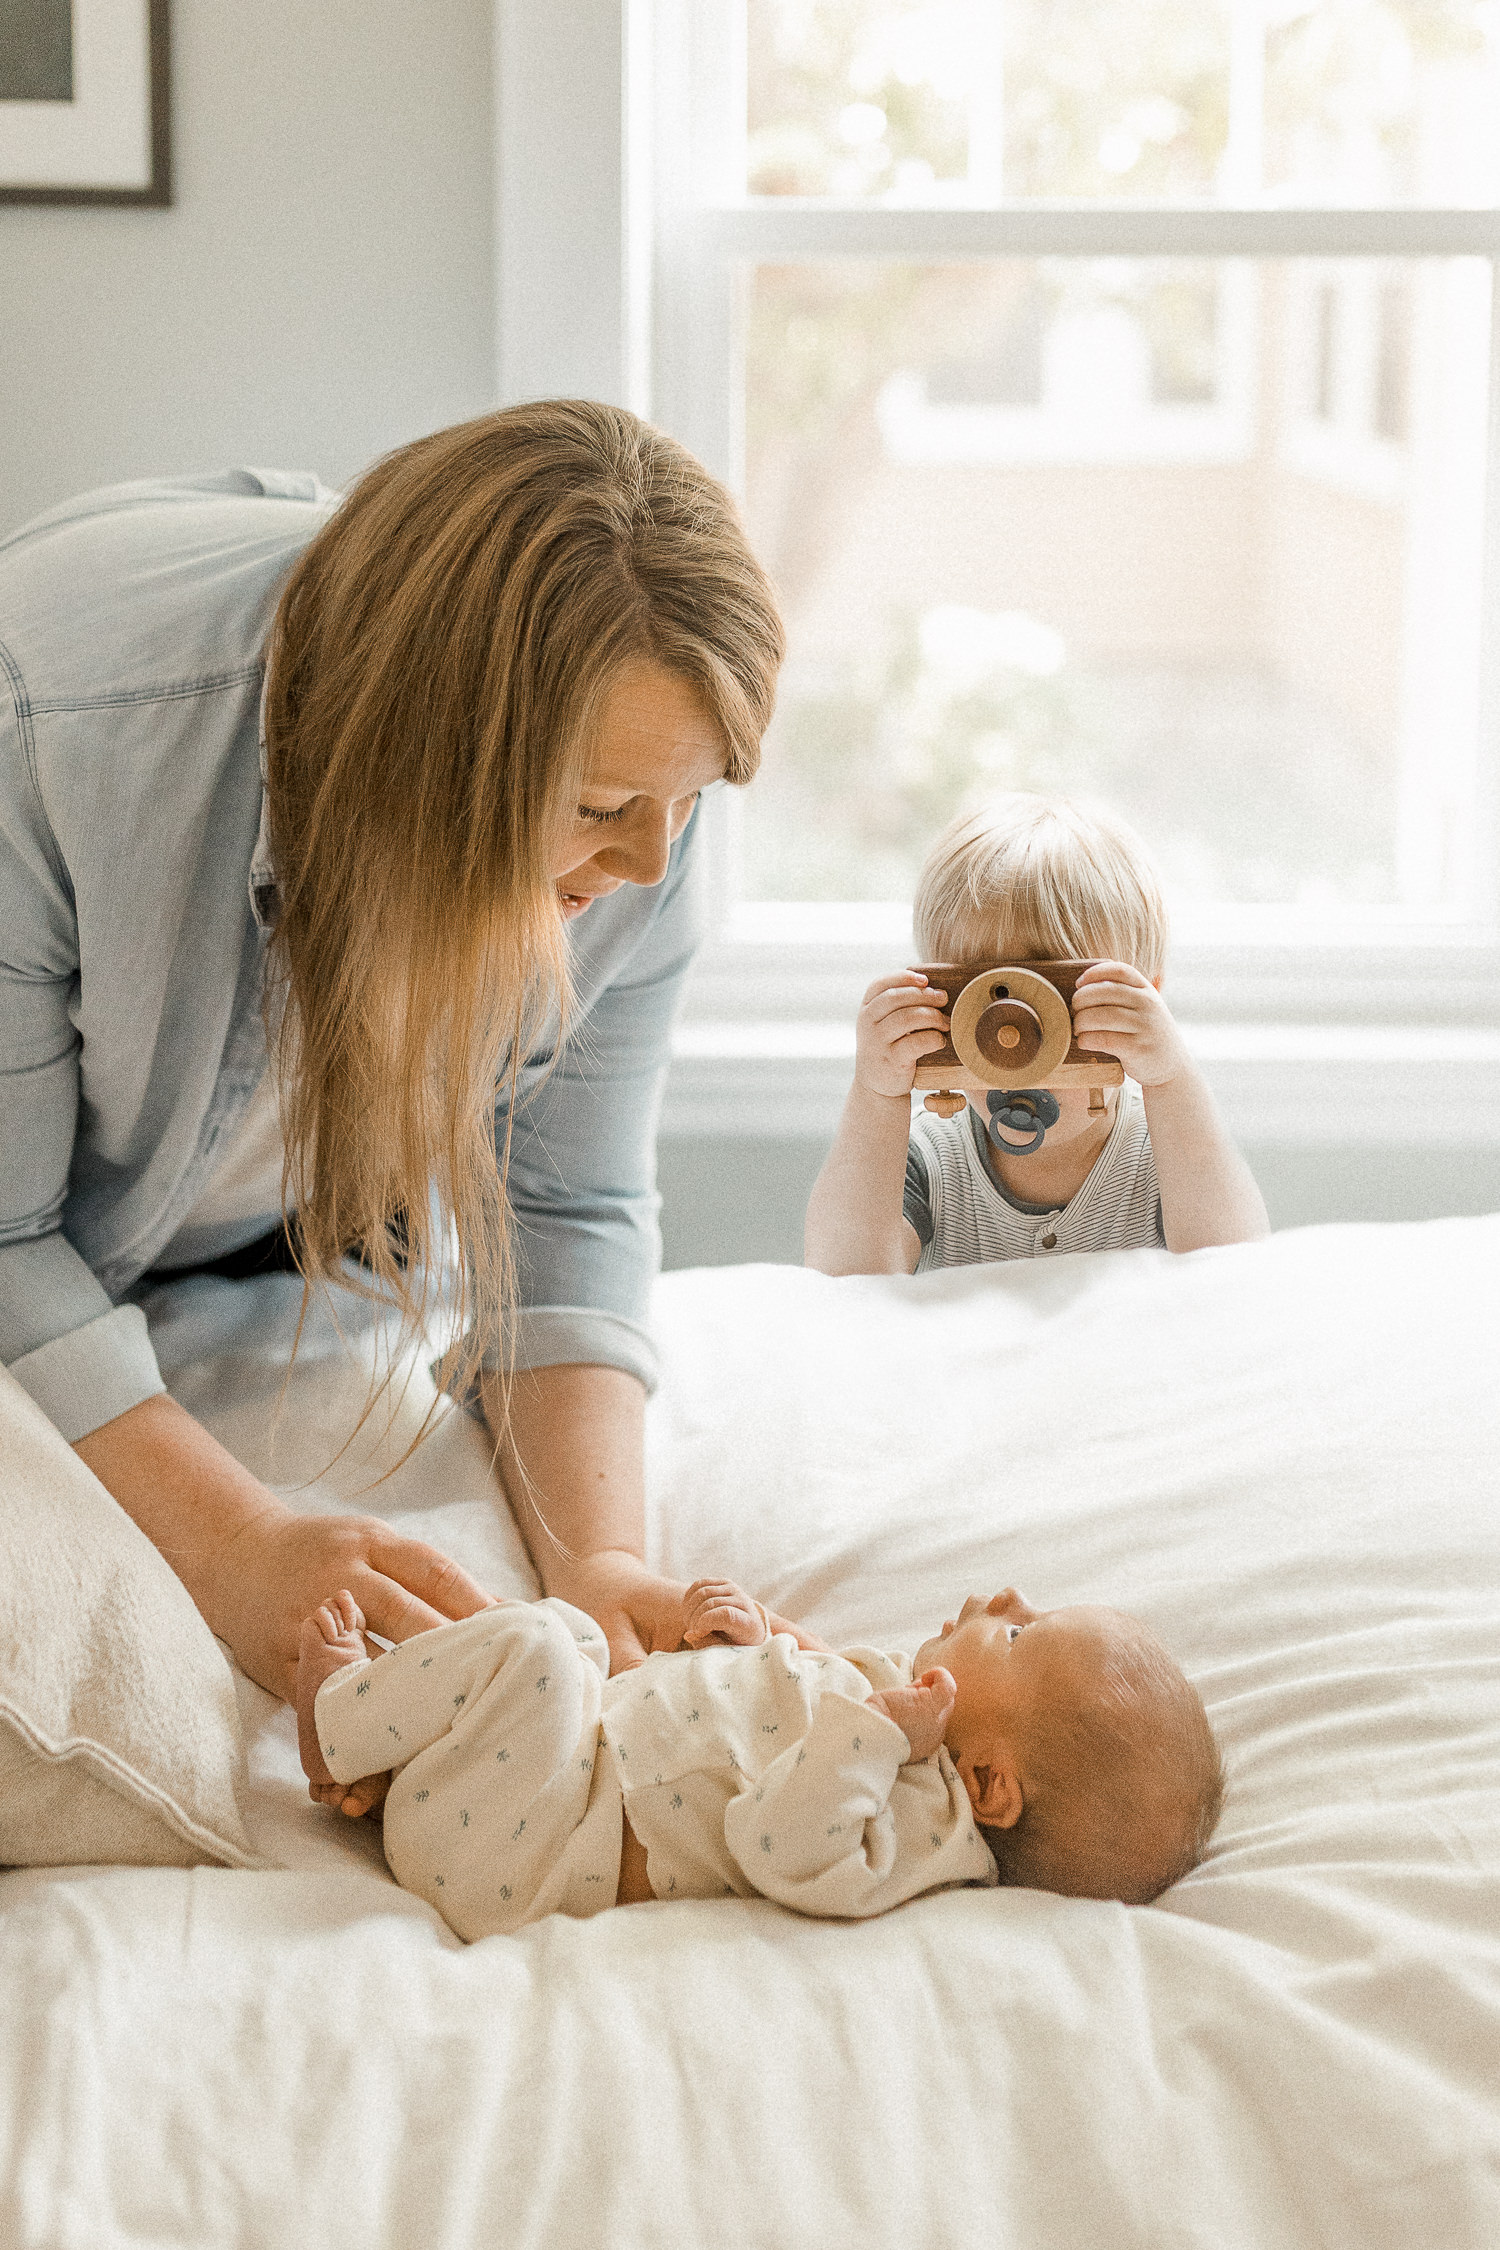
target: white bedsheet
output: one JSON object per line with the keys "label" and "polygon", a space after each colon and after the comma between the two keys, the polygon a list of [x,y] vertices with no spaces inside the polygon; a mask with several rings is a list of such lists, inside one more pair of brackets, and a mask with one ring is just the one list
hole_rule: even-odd
{"label": "white bedsheet", "polygon": [[[981,2242],[1023,2250],[1494,2250],[1500,2218],[1500,1219],[1396,1229],[1323,1229],[1181,1260],[1150,1251],[907,1279],[835,1282],[777,1267],[669,1275],[657,1298],[667,1377],[651,1416],[652,1552],[672,1571],[724,1570],[827,1635],[913,1646],[967,1593],[1017,1582],[1038,1604],[1108,1598],[1152,1621],[1201,1685],[1230,1767],[1228,1807],[1210,1863],[1153,1909],[1136,1910],[1007,1891],[930,1897],[868,1926],[815,1925],[764,1904],[651,1905],[463,1948],[389,1882],[372,1842],[302,1800],[287,1717],[248,1685],[260,1847],[293,1872],[90,1872],[0,1876],[0,2241],[19,2250],[135,2246],[620,2246],[916,2249]],[[324,1462],[363,1381],[321,1326],[287,1387],[271,1460],[291,1285],[277,1278],[231,1291],[190,1283],[157,1316],[172,1387],[254,1466],[291,1485]],[[486,1499],[486,1444],[456,1412],[394,1479],[365,1502],[432,1536],[503,1591],[533,1590],[515,1534]],[[369,1478],[352,1453],[301,1502],[334,1506]],[[399,1447],[426,1400],[419,1378],[388,1441]]]}

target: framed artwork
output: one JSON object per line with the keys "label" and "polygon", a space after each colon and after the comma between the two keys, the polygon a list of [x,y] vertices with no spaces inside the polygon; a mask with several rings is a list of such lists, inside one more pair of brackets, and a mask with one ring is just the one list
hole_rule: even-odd
{"label": "framed artwork", "polygon": [[0,0],[0,202],[164,206],[170,202],[168,67],[168,0]]}

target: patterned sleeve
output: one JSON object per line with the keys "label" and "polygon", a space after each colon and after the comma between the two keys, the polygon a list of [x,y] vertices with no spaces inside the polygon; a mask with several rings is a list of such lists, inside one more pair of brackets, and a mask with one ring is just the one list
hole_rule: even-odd
{"label": "patterned sleeve", "polygon": [[774,1759],[753,1789],[747,1787],[727,1806],[723,1829],[730,1853],[759,1894],[805,1913],[857,1918],[893,1902],[886,1895],[898,1852],[890,1809],[891,1794],[911,1753],[906,1735],[890,1718],[837,1691],[823,1692],[807,1736]]}
{"label": "patterned sleeve", "polygon": [[930,1199],[929,1180],[925,1162],[916,1141],[912,1140],[908,1146],[903,1198],[903,1215],[916,1233],[924,1247],[932,1241],[934,1230]]}
{"label": "patterned sleeve", "polygon": [[753,1784],[748,1776],[724,1813],[724,1838],[730,1854],[756,1892],[804,1914],[852,1919],[882,1912],[920,1893],[952,1884],[994,1884],[996,1868],[974,1822],[963,1783],[946,1752],[911,1764],[909,1741],[899,1725],[867,1703],[825,1688],[805,1738],[788,1746]]}

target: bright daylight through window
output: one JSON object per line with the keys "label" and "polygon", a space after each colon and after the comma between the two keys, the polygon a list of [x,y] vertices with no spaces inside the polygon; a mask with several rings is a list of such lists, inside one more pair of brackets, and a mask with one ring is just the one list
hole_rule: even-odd
{"label": "bright daylight through window", "polygon": [[[1350,255],[1330,214],[1473,210],[1500,193],[1500,7],[1456,0],[749,0],[744,59],[746,216],[739,243],[744,488],[751,530],[784,595],[791,653],[763,779],[737,814],[740,895],[782,901],[901,900],[937,827],[973,796],[1010,786],[1091,794],[1137,824],[1166,870],[1176,905],[1483,919],[1484,572],[1492,263],[1479,255]],[[1028,207],[1043,230],[1049,209],[1079,199],[1141,214],[1128,252],[1063,254],[1038,232],[1028,255],[923,254],[917,214]],[[1210,235],[1184,251],[1184,216],[1248,208],[1308,213],[1308,232],[1271,255],[1222,255]],[[866,231],[855,256],[816,234],[818,211],[907,216],[899,248]],[[780,213],[808,221],[794,254],[753,230]]]}

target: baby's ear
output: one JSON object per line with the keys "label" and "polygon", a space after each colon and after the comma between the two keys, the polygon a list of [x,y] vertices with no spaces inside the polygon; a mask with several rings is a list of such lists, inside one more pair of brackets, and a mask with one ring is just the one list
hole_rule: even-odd
{"label": "baby's ear", "polygon": [[1003,1761],[996,1763],[965,1763],[960,1769],[976,1821],[986,1827],[1009,1829],[1017,1823],[1024,1808],[1024,1798],[1018,1774],[1013,1765]]}

